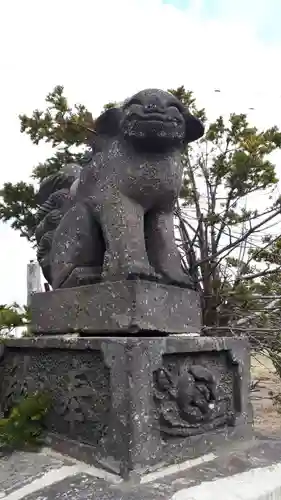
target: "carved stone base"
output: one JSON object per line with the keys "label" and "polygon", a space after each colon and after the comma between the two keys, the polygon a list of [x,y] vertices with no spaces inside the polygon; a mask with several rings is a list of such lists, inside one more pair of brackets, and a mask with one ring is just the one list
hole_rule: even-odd
{"label": "carved stone base", "polygon": [[251,426],[251,407],[249,403],[249,352],[247,343],[242,339],[173,336],[153,338],[108,337],[76,338],[44,336],[26,339],[6,340],[0,363],[0,409],[5,415],[21,395],[44,389],[48,390],[52,398],[52,408],[46,420],[49,443],[64,453],[102,466],[127,478],[133,473],[142,473],[183,459],[196,457],[223,443],[226,438],[243,437]]}
{"label": "carved stone base", "polygon": [[137,281],[104,282],[91,285],[34,294],[31,301],[32,323],[32,331],[37,334],[61,334],[77,332],[84,335],[102,335],[111,334],[115,335],[138,334],[148,335],[176,333],[195,333],[200,332],[201,324],[201,314],[198,294],[193,290],[176,287],[153,282],[137,280]]}

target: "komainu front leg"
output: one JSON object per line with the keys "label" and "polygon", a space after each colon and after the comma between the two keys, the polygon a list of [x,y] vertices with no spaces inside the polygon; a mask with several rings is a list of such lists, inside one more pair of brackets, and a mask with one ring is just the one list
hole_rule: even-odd
{"label": "komainu front leg", "polygon": [[143,208],[133,201],[119,193],[111,193],[107,196],[110,202],[101,204],[96,210],[100,210],[97,213],[102,229],[105,240],[106,249],[103,270],[103,278],[109,280],[116,279],[151,278],[155,274],[149,263],[146,251],[144,236],[144,215]]}
{"label": "komainu front leg", "polygon": [[147,251],[149,260],[155,271],[164,277],[169,283],[190,288],[194,287],[190,276],[184,273],[182,269],[180,255],[175,241],[174,228],[173,213],[159,212],[149,212],[145,218],[145,232]]}

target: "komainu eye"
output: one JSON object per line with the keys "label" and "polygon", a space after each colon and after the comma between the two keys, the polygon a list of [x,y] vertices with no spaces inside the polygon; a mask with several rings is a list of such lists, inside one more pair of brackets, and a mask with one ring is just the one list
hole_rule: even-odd
{"label": "komainu eye", "polygon": [[124,109],[125,109],[131,106],[132,105],[143,105],[141,101],[139,99],[135,98],[132,99],[125,104]]}
{"label": "komainu eye", "polygon": [[172,101],[168,103],[167,107],[172,107],[176,109],[180,112],[182,113],[183,111],[183,105],[180,103],[175,102],[177,101]]}

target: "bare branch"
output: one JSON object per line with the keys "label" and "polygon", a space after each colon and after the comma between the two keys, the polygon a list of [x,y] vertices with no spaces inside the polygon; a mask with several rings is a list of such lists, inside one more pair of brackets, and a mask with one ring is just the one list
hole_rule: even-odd
{"label": "bare branch", "polygon": [[222,235],[224,229],[226,225],[226,222],[232,199],[233,189],[230,189],[229,193],[228,194],[226,205],[224,212],[224,215],[221,222],[220,228],[217,235],[215,243],[216,247],[217,248]]}
{"label": "bare branch", "polygon": [[259,229],[264,225],[275,217],[280,214],[280,209],[277,210],[279,211],[277,211],[258,224],[249,229],[246,233],[235,241],[236,242],[231,243],[220,250],[214,254],[211,255],[202,259],[196,263],[196,266],[199,266],[206,262],[214,260],[220,255],[232,248],[233,248],[237,247],[240,243],[247,239],[251,234]]}

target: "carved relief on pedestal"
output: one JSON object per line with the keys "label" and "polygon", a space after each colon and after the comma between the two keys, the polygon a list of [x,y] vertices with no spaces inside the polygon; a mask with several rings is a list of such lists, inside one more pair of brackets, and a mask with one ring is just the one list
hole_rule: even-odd
{"label": "carved relief on pedestal", "polygon": [[109,385],[109,373],[103,362],[102,356],[97,352],[88,353],[80,356],[65,352],[57,352],[52,355],[33,354],[26,356],[15,355],[10,357],[2,368],[4,383],[0,384],[0,414],[6,417],[14,406],[18,404],[25,396],[35,394],[42,391],[46,392],[50,395],[52,403],[46,418],[46,426],[50,431],[74,438],[80,436],[81,441],[90,442],[98,442],[107,431],[110,400]]}
{"label": "carved relief on pedestal", "polygon": [[232,407],[232,398],[219,383],[211,369],[195,364],[188,366],[186,364],[179,366],[177,373],[171,371],[165,367],[160,368],[154,372],[154,398],[156,405],[159,421],[160,429],[164,434],[176,436],[186,436],[200,434],[225,425],[232,425],[234,414]]}

